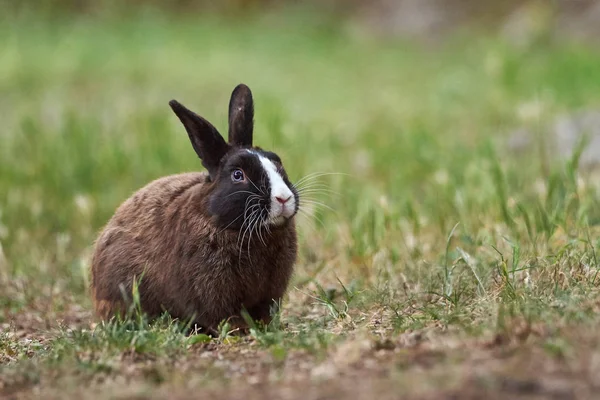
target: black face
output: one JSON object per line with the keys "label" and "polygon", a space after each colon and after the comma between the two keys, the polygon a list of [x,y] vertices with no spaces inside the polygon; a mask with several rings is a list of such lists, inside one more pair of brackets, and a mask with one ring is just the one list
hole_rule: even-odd
{"label": "black face", "polygon": [[175,100],[169,102],[172,109],[184,126],[195,151],[216,187],[209,197],[208,212],[216,217],[216,224],[223,229],[234,229],[244,233],[241,239],[243,243],[246,231],[251,237],[254,233],[262,238],[262,232],[284,226],[293,218],[298,210],[298,192],[289,181],[280,159],[277,155],[253,146],[253,127],[254,105],[251,91],[245,84],[238,84],[233,91],[229,105],[229,130],[227,143],[213,125]]}
{"label": "black face", "polygon": [[[255,148],[250,149],[243,148],[233,150],[223,158],[214,179],[216,187],[210,198],[209,205],[209,212],[217,217],[217,223],[222,229],[243,230],[250,230],[266,227],[272,229],[285,226],[298,210],[298,193],[288,179],[280,158],[274,153]],[[290,197],[284,204],[276,203],[286,199],[274,197],[272,185],[278,193],[286,193],[285,197]],[[283,214],[279,216],[273,215],[273,211]]]}

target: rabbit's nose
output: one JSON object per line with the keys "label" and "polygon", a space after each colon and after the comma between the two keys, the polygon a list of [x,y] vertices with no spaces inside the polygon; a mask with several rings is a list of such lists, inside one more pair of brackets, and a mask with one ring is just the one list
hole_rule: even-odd
{"label": "rabbit's nose", "polygon": [[290,196],[284,199],[284,198],[277,196],[275,197],[277,201],[283,205],[288,201],[290,200],[292,196]]}

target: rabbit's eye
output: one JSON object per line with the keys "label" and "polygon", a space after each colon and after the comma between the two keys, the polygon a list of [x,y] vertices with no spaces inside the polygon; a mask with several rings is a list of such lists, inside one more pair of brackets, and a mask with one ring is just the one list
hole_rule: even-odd
{"label": "rabbit's eye", "polygon": [[231,176],[233,181],[236,182],[241,182],[245,179],[243,171],[241,169],[237,169],[233,171]]}

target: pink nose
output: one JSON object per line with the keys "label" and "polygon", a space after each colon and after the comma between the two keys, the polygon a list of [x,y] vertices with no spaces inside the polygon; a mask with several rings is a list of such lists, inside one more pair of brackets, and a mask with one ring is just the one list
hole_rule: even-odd
{"label": "pink nose", "polygon": [[276,196],[276,200],[283,205],[288,201],[290,200],[292,196],[289,196],[289,197],[285,199],[281,197]]}

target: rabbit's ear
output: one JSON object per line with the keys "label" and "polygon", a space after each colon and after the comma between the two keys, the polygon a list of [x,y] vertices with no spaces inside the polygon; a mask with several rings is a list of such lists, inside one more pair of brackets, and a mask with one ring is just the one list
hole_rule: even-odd
{"label": "rabbit's ear", "polygon": [[193,147],[198,156],[202,161],[203,166],[207,169],[211,177],[215,177],[220,161],[230,148],[214,126],[209,122],[195,113],[191,111],[175,100],[170,100],[169,105],[185,127]]}
{"label": "rabbit's ear", "polygon": [[245,84],[240,84],[233,90],[229,105],[229,129],[228,140],[231,145],[246,147],[251,147],[253,139],[253,122],[254,108],[252,94],[249,88]]}

